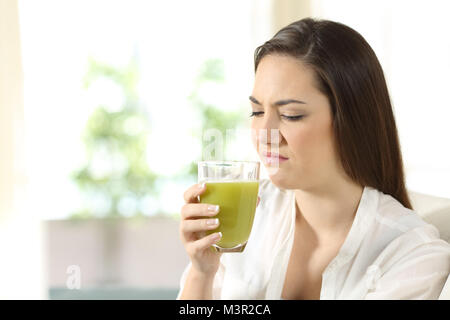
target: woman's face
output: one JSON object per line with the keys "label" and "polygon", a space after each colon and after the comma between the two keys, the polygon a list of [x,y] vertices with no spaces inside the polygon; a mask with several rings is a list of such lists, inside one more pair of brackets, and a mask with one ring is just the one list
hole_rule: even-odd
{"label": "woman's face", "polygon": [[[271,181],[280,188],[309,190],[323,187],[336,178],[339,166],[335,152],[333,140],[332,113],[328,100],[315,86],[314,71],[293,57],[278,55],[267,55],[260,61],[256,73],[253,91],[250,97],[253,115],[251,125],[254,135],[253,142],[257,151],[268,171]],[[285,158],[278,158],[278,164],[270,161],[277,160],[264,155],[272,151]],[[274,129],[278,132],[278,136],[270,133]],[[278,150],[274,148],[278,143]],[[267,131],[267,135],[261,134]]]}

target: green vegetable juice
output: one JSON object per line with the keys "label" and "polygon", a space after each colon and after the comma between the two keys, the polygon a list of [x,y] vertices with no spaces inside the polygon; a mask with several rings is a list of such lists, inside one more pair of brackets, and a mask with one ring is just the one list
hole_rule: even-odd
{"label": "green vegetable juice", "polygon": [[216,244],[222,248],[232,248],[247,242],[250,234],[254,218],[256,208],[259,184],[259,181],[235,181],[223,182],[207,182],[205,191],[200,198],[201,203],[215,204],[220,206],[219,213],[214,217],[219,219],[219,227],[213,230],[207,232],[207,234],[218,232],[222,232],[222,239]]}

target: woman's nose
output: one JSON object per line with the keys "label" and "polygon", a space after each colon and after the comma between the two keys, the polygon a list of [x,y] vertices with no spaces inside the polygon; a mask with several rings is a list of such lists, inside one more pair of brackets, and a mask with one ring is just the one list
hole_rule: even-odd
{"label": "woman's nose", "polygon": [[278,121],[272,116],[266,116],[260,123],[260,125],[253,129],[257,130],[254,133],[259,144],[266,145],[272,145],[274,147],[280,144],[282,139],[280,131],[278,127]]}
{"label": "woman's nose", "polygon": [[272,129],[265,128],[261,129],[258,129],[256,133],[258,142],[261,144],[279,145],[281,141],[281,135],[279,129]]}

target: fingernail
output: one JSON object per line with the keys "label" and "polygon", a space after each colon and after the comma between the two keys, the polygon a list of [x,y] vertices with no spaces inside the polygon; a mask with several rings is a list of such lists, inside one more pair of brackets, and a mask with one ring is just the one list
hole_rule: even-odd
{"label": "fingernail", "polygon": [[219,219],[217,218],[215,219],[208,219],[206,223],[208,225],[217,225],[219,223]]}
{"label": "fingernail", "polygon": [[203,189],[205,187],[206,183],[204,182],[199,185],[199,189]]}
{"label": "fingernail", "polygon": [[211,213],[215,213],[219,211],[219,206],[217,205],[211,205],[209,206],[208,207],[208,211],[213,212]]}
{"label": "fingernail", "polygon": [[216,233],[215,233],[213,238],[215,239],[213,240],[217,240],[222,238],[222,233],[220,232]]}

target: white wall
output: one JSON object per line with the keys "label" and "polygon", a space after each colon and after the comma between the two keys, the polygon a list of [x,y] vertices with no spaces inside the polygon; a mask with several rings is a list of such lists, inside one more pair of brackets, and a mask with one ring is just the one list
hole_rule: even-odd
{"label": "white wall", "polygon": [[25,133],[23,107],[23,81],[18,8],[17,0],[0,0],[0,163],[0,299],[40,299],[46,297],[45,289],[43,285],[42,232],[40,221],[27,198],[27,175],[25,163]]}
{"label": "white wall", "polygon": [[179,221],[169,218],[162,218],[152,217],[141,220],[125,219],[119,219],[115,230],[111,229],[111,222],[99,220],[71,221],[62,221],[58,220],[46,222],[46,241],[48,268],[48,287],[66,288],[66,283],[68,279],[67,268],[72,265],[80,266],[81,275],[81,289],[112,286],[141,288],[145,289],[154,288],[164,288],[171,289],[178,288],[181,274],[188,263],[188,257],[180,240],[178,230]]}
{"label": "white wall", "polygon": [[448,16],[450,5],[447,1],[438,0],[426,1],[411,1],[399,0],[395,1],[319,0],[313,2],[312,16],[341,22],[355,29],[363,35],[375,51],[383,67],[392,99],[405,164],[407,186],[410,190],[450,198],[450,150],[449,146],[450,130],[448,123],[450,116],[450,100],[447,95],[448,89],[448,74],[450,74],[450,38],[448,34],[450,23]]}

